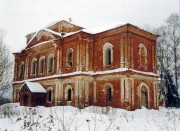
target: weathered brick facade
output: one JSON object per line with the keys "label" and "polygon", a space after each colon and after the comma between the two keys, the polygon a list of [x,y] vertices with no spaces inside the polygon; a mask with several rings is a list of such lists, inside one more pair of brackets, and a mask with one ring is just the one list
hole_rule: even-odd
{"label": "weathered brick facade", "polygon": [[[148,108],[158,109],[158,99],[156,51],[156,42],[157,36],[130,24],[124,24],[99,32],[93,33],[83,28],[64,21],[61,21],[56,23],[48,28],[32,34],[27,35],[27,47],[19,53],[14,53],[15,59],[14,79],[13,88],[13,101],[16,102],[23,99],[23,93],[21,90],[21,96],[19,99],[19,91],[25,81],[36,82],[40,83],[47,91],[51,89],[51,101],[44,102],[46,106],[65,105],[77,106],[81,108],[92,105],[103,106],[110,106],[119,108],[123,108],[129,110],[133,110],[145,106]],[[33,104],[27,104],[30,106]]]}

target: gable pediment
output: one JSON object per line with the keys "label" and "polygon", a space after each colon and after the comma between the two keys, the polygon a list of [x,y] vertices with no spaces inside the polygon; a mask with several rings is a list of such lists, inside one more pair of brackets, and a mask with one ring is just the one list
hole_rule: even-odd
{"label": "gable pediment", "polygon": [[46,30],[46,29],[42,29],[44,30],[38,31],[38,32],[33,35],[35,36],[32,36],[31,40],[29,40],[28,44],[27,42],[27,47],[25,48],[29,48],[35,45],[43,42],[48,41],[59,38],[61,36],[58,36],[58,32],[56,35],[54,32],[54,34],[51,32]]}
{"label": "gable pediment", "polygon": [[71,23],[64,20],[61,20],[63,21],[56,22],[48,26],[48,29],[50,29],[56,32],[60,32],[58,33],[63,32],[67,32],[65,33],[74,32],[82,29],[84,28]]}
{"label": "gable pediment", "polygon": [[25,82],[22,86],[19,92],[19,93],[21,92],[28,93],[26,92],[31,93],[47,93],[46,89],[39,83],[37,82]]}
{"label": "gable pediment", "polygon": [[23,84],[23,85],[20,90],[19,93],[23,92],[24,93],[31,93],[29,89],[26,84]]}

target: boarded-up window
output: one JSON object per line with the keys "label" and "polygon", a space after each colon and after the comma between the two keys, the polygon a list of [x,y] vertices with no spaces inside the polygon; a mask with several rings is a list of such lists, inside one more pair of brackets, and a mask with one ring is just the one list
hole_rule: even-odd
{"label": "boarded-up window", "polygon": [[70,68],[73,66],[73,49],[69,49],[66,54],[66,65],[69,69]]}
{"label": "boarded-up window", "polygon": [[139,47],[139,59],[140,63],[139,61],[140,67],[142,67],[146,68],[147,66],[147,50],[144,44],[140,44]]}

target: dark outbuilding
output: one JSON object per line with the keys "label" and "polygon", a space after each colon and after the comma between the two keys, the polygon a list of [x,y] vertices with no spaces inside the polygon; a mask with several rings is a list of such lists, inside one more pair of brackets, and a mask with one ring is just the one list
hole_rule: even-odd
{"label": "dark outbuilding", "polygon": [[23,106],[39,106],[37,105],[45,106],[46,102],[46,98],[47,92],[43,86],[39,83],[35,82],[31,83],[33,82],[25,82],[22,86],[19,92],[20,98],[20,105]]}

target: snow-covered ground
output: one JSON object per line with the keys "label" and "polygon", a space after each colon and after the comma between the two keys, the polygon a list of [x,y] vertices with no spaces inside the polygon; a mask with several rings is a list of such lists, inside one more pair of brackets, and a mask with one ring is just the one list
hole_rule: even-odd
{"label": "snow-covered ground", "polygon": [[68,106],[44,107],[41,106],[37,107],[27,107],[19,106],[19,103],[10,103],[12,104],[7,104],[0,106],[0,131],[10,130],[15,131],[25,130],[40,131],[47,131],[51,130],[56,131],[111,131],[180,131],[180,109],[170,108],[167,109],[161,106],[159,110],[149,110],[145,108],[132,111],[128,111],[121,109],[117,109],[109,107],[103,107],[105,108],[92,106],[84,109],[78,109],[74,107]]}

